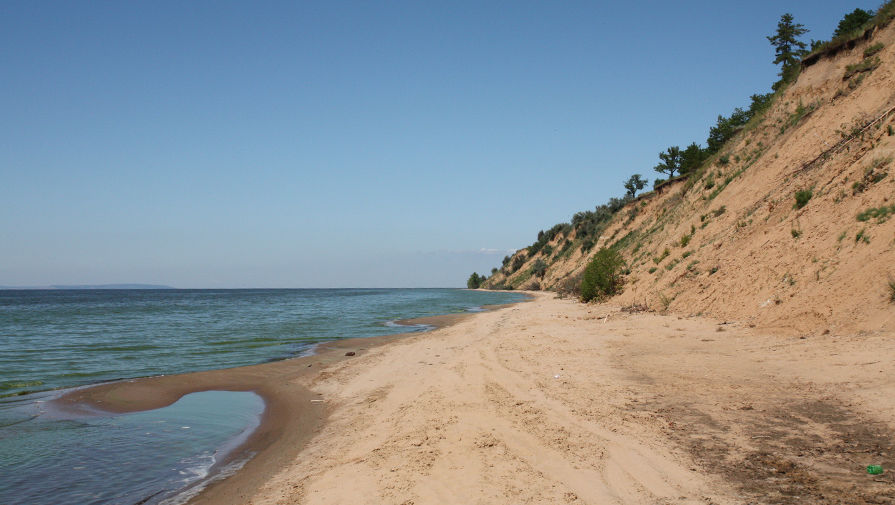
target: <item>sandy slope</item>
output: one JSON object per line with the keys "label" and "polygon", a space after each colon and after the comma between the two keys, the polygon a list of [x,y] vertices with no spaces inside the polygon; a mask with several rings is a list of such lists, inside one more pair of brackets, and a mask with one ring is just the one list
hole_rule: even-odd
{"label": "sandy slope", "polygon": [[[526,262],[508,278],[499,271],[485,287],[505,282],[524,289],[556,289],[573,282],[600,247],[616,245],[630,268],[623,293],[612,301],[622,306],[635,303],[685,314],[701,314],[750,322],[775,334],[808,335],[829,331],[841,333],[895,331],[895,312],[888,280],[895,280],[895,218],[858,220],[859,212],[895,205],[895,22],[868,40],[803,70],[798,80],[777,98],[771,108],[740,132],[690,180],[682,180],[623,208],[587,253],[576,234],[558,235],[551,244],[553,255],[518,253]],[[876,69],[845,80],[846,67],[865,61],[864,51],[881,43]],[[532,278],[529,270],[537,259],[550,265],[543,279]],[[794,208],[796,191],[811,189],[812,199],[801,209]],[[855,127],[871,123],[856,137]],[[826,152],[848,138],[838,151]]]}
{"label": "sandy slope", "polygon": [[895,383],[891,374],[895,342],[872,334],[859,340],[828,335],[811,340],[757,335],[742,325],[651,314],[626,314],[606,306],[589,306],[540,294],[535,301],[477,316],[450,327],[376,347],[357,359],[335,363],[307,384],[326,400],[330,419],[296,459],[259,491],[252,503],[393,503],[397,504],[490,503],[895,503],[895,483],[890,474],[875,478],[864,473],[866,463],[895,464],[891,419],[895,413]]}

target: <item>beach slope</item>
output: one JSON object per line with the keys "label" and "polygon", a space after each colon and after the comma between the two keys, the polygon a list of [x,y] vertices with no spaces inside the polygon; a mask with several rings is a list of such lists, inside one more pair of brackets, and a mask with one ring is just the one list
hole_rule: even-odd
{"label": "beach slope", "polygon": [[260,488],[251,503],[259,504],[634,503],[690,504],[763,503],[882,503],[895,501],[895,482],[889,473],[878,477],[866,474],[865,464],[894,465],[895,382],[886,371],[895,356],[895,344],[886,335],[783,337],[762,334],[744,324],[646,313],[627,313],[610,306],[585,305],[539,293],[533,301],[478,315],[437,331],[403,338],[349,360],[338,361],[308,379],[307,386],[326,403],[327,421],[292,462]]}

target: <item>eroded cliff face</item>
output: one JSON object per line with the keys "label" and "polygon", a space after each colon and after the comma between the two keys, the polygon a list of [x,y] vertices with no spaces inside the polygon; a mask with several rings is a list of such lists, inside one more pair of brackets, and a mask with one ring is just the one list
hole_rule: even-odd
{"label": "eroded cliff face", "polygon": [[[622,305],[642,304],[652,309],[746,321],[762,327],[801,334],[828,331],[843,333],[895,330],[895,305],[890,281],[895,279],[895,23],[848,48],[805,67],[797,81],[780,94],[767,111],[748,124],[693,176],[641,197],[617,213],[592,248],[586,249],[573,228],[552,238],[547,249],[529,257],[524,249],[518,252],[518,268],[512,269],[512,261],[485,284],[484,288],[505,285],[518,289],[559,289],[574,284],[593,254],[602,246],[615,246],[629,263],[623,292],[610,301]],[[548,265],[542,278],[531,274],[531,268],[539,259]],[[811,198],[798,209],[795,194],[800,191],[811,191]]]}

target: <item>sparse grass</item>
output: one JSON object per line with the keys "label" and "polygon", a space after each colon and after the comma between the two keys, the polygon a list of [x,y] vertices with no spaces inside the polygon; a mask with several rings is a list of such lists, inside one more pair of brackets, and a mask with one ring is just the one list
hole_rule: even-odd
{"label": "sparse grass", "polygon": [[887,165],[893,161],[893,156],[884,156],[878,157],[873,159],[865,171],[871,171],[885,167]]}
{"label": "sparse grass", "polygon": [[723,154],[725,155],[721,155],[718,159],[718,164],[722,166],[729,164],[730,158],[729,154]]}
{"label": "sparse grass", "polygon": [[887,125],[887,134],[888,136],[892,136],[895,135],[895,130],[893,130],[893,126],[891,125]]}
{"label": "sparse grass", "polygon": [[867,58],[856,64],[846,66],[845,73],[843,77],[844,80],[849,78],[856,74],[864,72],[871,72],[881,65],[881,60],[877,57],[870,58]]}
{"label": "sparse grass", "polygon": [[781,133],[785,131],[788,128],[794,126],[819,107],[819,102],[812,102],[806,106],[800,101],[793,113],[789,116],[783,126],[781,126]]}
{"label": "sparse grass", "polygon": [[712,212],[713,216],[717,217],[725,213],[726,211],[726,206],[722,205],[722,206]]}
{"label": "sparse grass", "polygon": [[687,246],[689,243],[692,237],[692,235],[688,234],[687,235],[683,235],[680,239],[680,245],[682,248]]}
{"label": "sparse grass", "polygon": [[662,307],[662,312],[667,311],[669,307],[673,300],[673,297],[670,297],[661,292],[657,294],[658,296],[659,302]]}
{"label": "sparse grass", "polygon": [[651,267],[648,271],[648,273],[652,274],[658,270],[658,267]]}
{"label": "sparse grass", "polygon": [[810,189],[804,189],[796,192],[795,195],[795,200],[794,209],[801,209],[809,202],[813,195],[813,191]]}
{"label": "sparse grass", "polygon": [[838,236],[837,241],[837,242],[841,242],[847,235],[847,230],[845,230]]}
{"label": "sparse grass", "polygon": [[686,251],[682,254],[682,258],[686,258],[693,254],[693,252],[691,251]]}
{"label": "sparse grass", "polygon": [[686,268],[688,272],[693,273],[699,273],[696,269],[696,265],[699,264],[699,260],[693,260],[688,264]]}
{"label": "sparse grass", "polygon": [[796,229],[791,229],[791,234],[794,239],[798,239],[800,237],[801,233],[801,231]]}
{"label": "sparse grass", "polygon": [[877,223],[882,223],[886,221],[890,215],[895,214],[895,204],[888,206],[883,206],[875,208],[870,208],[862,212],[857,215],[857,220],[861,222],[865,222],[873,218],[877,219]]}
{"label": "sparse grass", "polygon": [[714,275],[719,269],[719,267],[715,266],[709,270],[709,275]]}
{"label": "sparse grass", "polygon": [[892,156],[882,157],[874,159],[866,168],[865,166],[863,177],[852,185],[852,190],[853,194],[857,194],[863,192],[872,184],[876,184],[885,178],[889,174],[882,169],[892,161]]}
{"label": "sparse grass", "polygon": [[855,239],[855,243],[863,242],[869,244],[870,242],[869,236],[866,233],[866,229],[861,229],[856,235]]}
{"label": "sparse grass", "polygon": [[664,259],[670,255],[670,250],[667,248],[665,248],[661,255],[653,259],[654,263],[658,264],[662,262]]}
{"label": "sparse grass", "polygon": [[895,303],[895,280],[891,276],[888,280],[889,295],[889,299],[890,303]]}
{"label": "sparse grass", "polygon": [[880,43],[876,43],[866,48],[863,53],[864,58],[868,58],[875,55],[879,52],[884,48],[884,44]]}

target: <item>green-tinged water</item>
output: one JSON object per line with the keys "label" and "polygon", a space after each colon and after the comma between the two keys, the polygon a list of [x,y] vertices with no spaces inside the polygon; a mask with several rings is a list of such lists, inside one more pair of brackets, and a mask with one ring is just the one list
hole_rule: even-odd
{"label": "green-tinged water", "polygon": [[0,291],[0,503],[59,504],[106,504],[159,503],[176,496],[186,487],[202,482],[218,455],[251,428],[264,408],[260,398],[250,393],[212,392],[189,395],[176,404],[151,412],[114,416],[61,417],[49,407],[55,390],[117,379],[233,367],[277,360],[312,352],[314,344],[335,339],[376,336],[424,329],[419,327],[395,326],[393,320],[479,310],[482,305],[519,301],[523,295],[447,289],[334,289],[330,290],[90,290]]}

